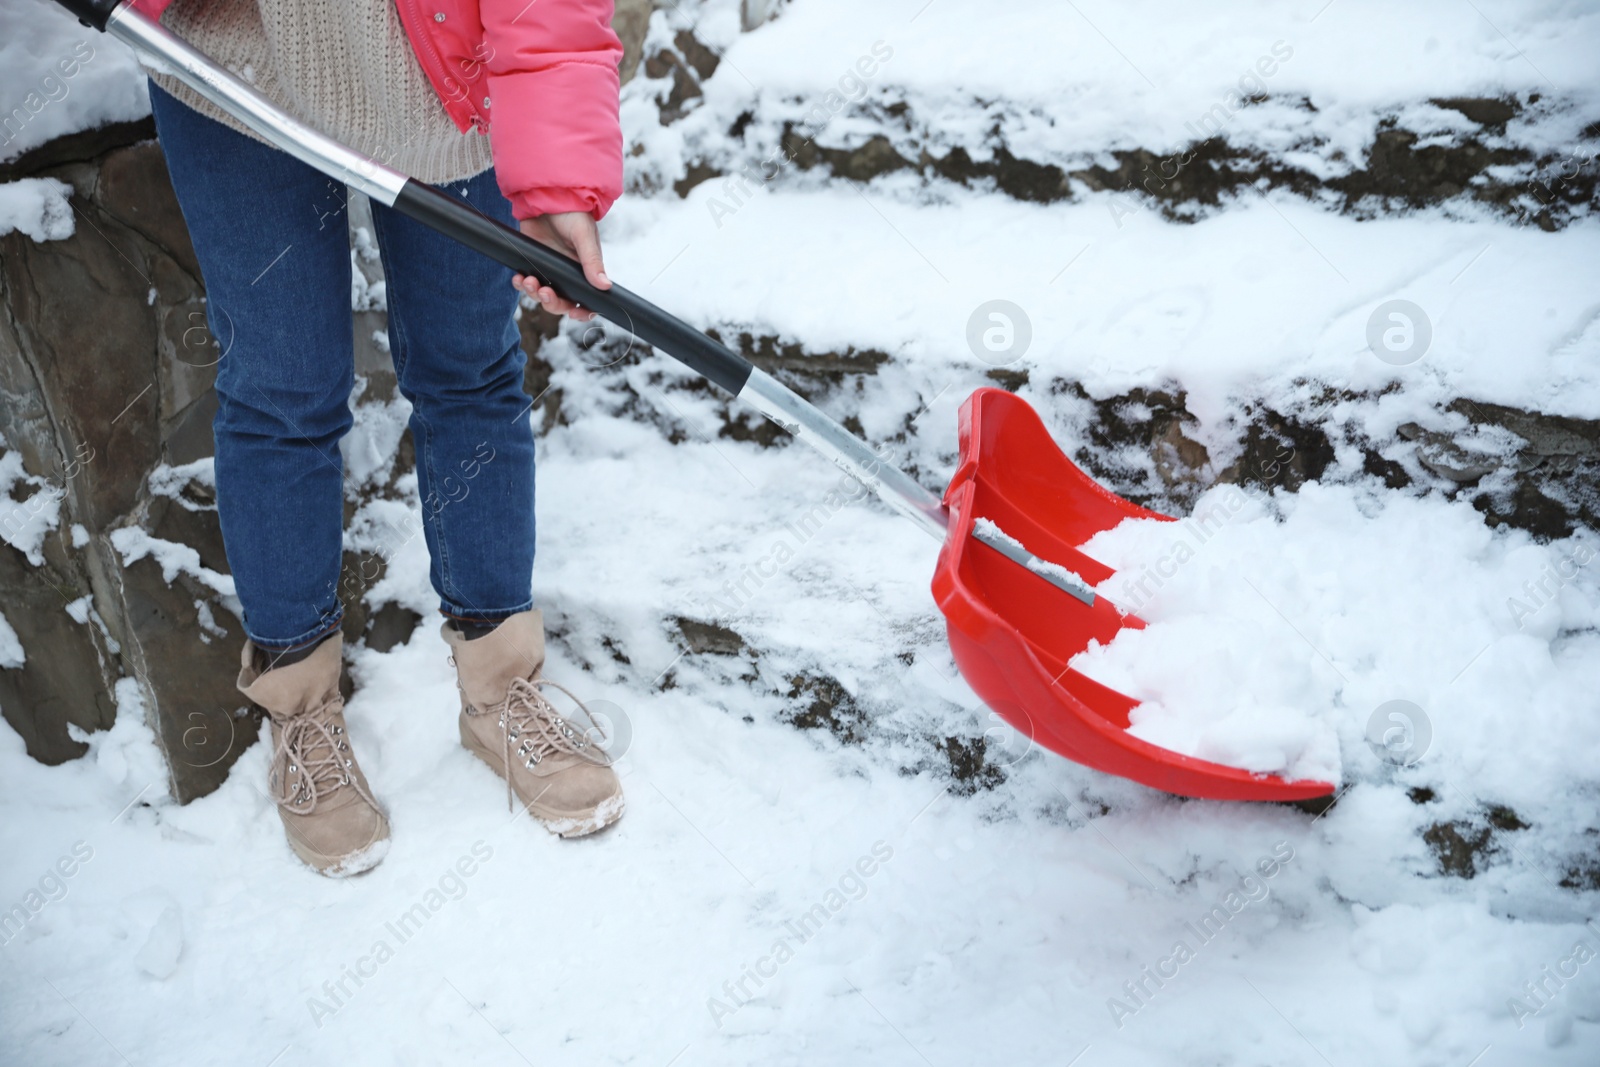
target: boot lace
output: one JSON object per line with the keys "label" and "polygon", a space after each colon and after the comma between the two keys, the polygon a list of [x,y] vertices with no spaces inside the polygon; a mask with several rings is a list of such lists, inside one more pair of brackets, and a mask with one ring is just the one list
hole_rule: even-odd
{"label": "boot lace", "polygon": [[342,708],[342,697],[335,695],[322,703],[282,723],[278,742],[273,754],[269,779],[277,804],[294,814],[308,815],[315,811],[321,798],[349,785],[375,808],[375,800],[354,775],[354,764],[343,725],[333,720],[336,712]]}
{"label": "boot lace", "polygon": [[[584,703],[565,687],[542,677],[514,679],[504,700],[484,708],[480,713],[496,715],[503,739],[503,755],[506,774],[508,810],[516,810],[510,774],[513,756],[531,770],[544,760],[556,755],[572,755],[599,766],[612,766],[611,758],[601,745],[609,741],[608,736]],[[555,689],[570,698],[590,724],[587,728],[577,728],[562,715],[542,692],[544,688]]]}

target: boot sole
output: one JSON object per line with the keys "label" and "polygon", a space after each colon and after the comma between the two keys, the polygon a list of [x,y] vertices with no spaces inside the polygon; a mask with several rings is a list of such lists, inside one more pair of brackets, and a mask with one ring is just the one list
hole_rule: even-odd
{"label": "boot sole", "polygon": [[[565,812],[542,805],[523,796],[513,780],[512,789],[525,808],[550,832],[564,839],[587,836],[605,829],[620,820],[625,811],[624,796],[620,791],[587,812]],[[508,778],[500,754],[484,748],[462,723],[458,723],[462,745],[502,779]]]}
{"label": "boot sole", "polygon": [[286,826],[288,844],[295,855],[308,869],[322,876],[337,879],[352,877],[363,874],[379,865],[387,855],[391,842],[389,830],[386,824],[383,833],[367,845],[344,856],[327,856],[308,847]]}

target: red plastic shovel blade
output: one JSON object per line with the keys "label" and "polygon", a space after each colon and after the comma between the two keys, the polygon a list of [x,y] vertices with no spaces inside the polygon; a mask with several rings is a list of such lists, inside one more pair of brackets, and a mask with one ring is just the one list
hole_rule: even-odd
{"label": "red plastic shovel blade", "polygon": [[1332,794],[1334,783],[1263,775],[1187,756],[1142,741],[1127,732],[1134,700],[1069,668],[1067,663],[1094,639],[1107,644],[1122,628],[1142,628],[1143,622],[1098,596],[1089,605],[974,538],[973,523],[988,518],[1037,557],[1065,566],[1093,587],[1112,575],[1114,570],[1080,552],[1083,542],[1127,518],[1168,519],[1110,493],[1073,464],[1051,439],[1041,419],[1026,402],[1003,390],[984,388],[970,396],[960,411],[960,465],[943,498],[950,515],[949,531],[931,587],[944,616],[954,658],[967,682],[992,709],[1040,744],[1076,762],[1174,794],[1228,800],[1298,800]]}

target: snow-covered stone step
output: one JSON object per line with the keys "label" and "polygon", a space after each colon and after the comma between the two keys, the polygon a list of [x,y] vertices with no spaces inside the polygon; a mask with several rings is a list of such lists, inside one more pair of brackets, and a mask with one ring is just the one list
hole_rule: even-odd
{"label": "snow-covered stone step", "polygon": [[[981,49],[1009,29],[1024,32],[1038,14],[1024,4],[981,14],[970,51],[930,47],[921,19],[961,18],[960,3],[899,25],[903,13],[842,20],[829,33],[819,21],[834,4],[819,0],[784,10],[783,25],[737,36],[724,2],[711,1],[657,13],[641,78],[627,89],[625,115],[635,154],[629,169],[630,188],[641,194],[669,188],[681,195],[708,179],[722,179],[724,210],[736,209],[753,187],[803,184],[822,175],[859,182],[897,171],[916,174],[923,185],[953,182],[1040,203],[1069,199],[1097,190],[1114,190],[1177,218],[1190,218],[1254,188],[1285,188],[1340,210],[1366,215],[1436,204],[1558,228],[1595,210],[1600,101],[1579,61],[1581,41],[1600,36],[1592,17],[1549,44],[1544,63],[1569,75],[1558,84],[1433,6],[1401,14],[1368,7],[1321,18],[1262,15],[1253,27],[1214,28],[1197,43],[1186,24],[1182,48],[1150,34],[1149,14],[1107,13],[1108,20],[1138,22],[1140,43],[1161,60],[1150,78],[1096,28],[1007,48],[1003,64]],[[1363,34],[1356,55],[1392,48],[1383,31],[1431,32],[1427,57],[1404,68],[1355,70],[1334,61]],[[1262,36],[1260,55],[1233,55],[1254,33]],[[1542,33],[1540,17],[1522,13],[1516,21]],[[851,36],[861,36],[858,57],[847,54]]]}

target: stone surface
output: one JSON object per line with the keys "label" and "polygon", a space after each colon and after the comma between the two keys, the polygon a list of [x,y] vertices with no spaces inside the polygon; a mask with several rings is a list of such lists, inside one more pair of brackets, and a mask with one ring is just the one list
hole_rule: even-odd
{"label": "stone surface", "polygon": [[63,558],[58,545],[47,546],[45,567],[35,567],[9,545],[0,545],[0,595],[7,619],[23,641],[27,662],[22,669],[0,669],[0,706],[7,722],[21,735],[31,756],[52,766],[83,755],[88,746],[69,737],[68,724],[89,731],[108,728],[114,720],[116,708],[111,690],[117,676],[114,657],[95,623],[79,624],[67,613],[66,605],[88,592],[80,570]]}
{"label": "stone surface", "polygon": [[[1134,390],[1122,396],[1093,401],[1078,383],[1057,378],[1050,390],[1088,406],[1081,432],[1090,445],[1070,457],[1099,480],[1132,501],[1171,514],[1183,513],[1211,484],[1232,483],[1264,489],[1297,489],[1307,481],[1376,476],[1389,488],[1460,496],[1473,503],[1491,525],[1507,525],[1547,539],[1569,536],[1578,525],[1600,529],[1600,420],[1573,419],[1458,397],[1435,414],[1443,418],[1455,415],[1467,425],[1462,433],[1426,429],[1415,423],[1401,424],[1392,440],[1374,441],[1350,436],[1354,431],[1296,411],[1280,412],[1260,403],[1248,406],[1246,420],[1236,428],[1238,455],[1224,468],[1214,471],[1209,451],[1184,431],[1195,424],[1182,390]],[[1361,469],[1337,467],[1337,446],[1354,446],[1364,456]],[[1334,399],[1375,402],[1378,398],[1330,391],[1315,407]],[[1144,462],[1130,462],[1129,455],[1144,456]]]}
{"label": "stone surface", "polygon": [[[28,658],[21,670],[0,672],[0,707],[38,759],[55,763],[83,752],[66,733],[67,722],[89,730],[111,725],[118,678],[133,678],[170,764],[173,793],[184,801],[214,789],[239,751],[254,738],[254,723],[236,717],[237,621],[215,592],[182,575],[169,584],[151,559],[125,564],[108,535],[124,526],[141,525],[156,536],[194,546],[206,566],[227,573],[215,517],[148,494],[145,477],[157,464],[209,456],[212,360],[183,338],[201,293],[197,266],[157,145],[147,141],[108,145],[103,137],[73,139],[102,149],[98,158],[46,145],[35,158],[53,163],[38,170],[73,184],[77,227],[67,240],[36,243],[15,232],[0,241],[0,293],[7,314],[0,322],[0,431],[30,471],[63,490],[59,527],[46,538],[44,568],[32,568],[10,545],[0,549],[0,591]],[[80,625],[64,611],[65,603],[91,594],[96,618]],[[89,535],[82,547],[71,544],[74,523]],[[144,131],[133,123],[121,128],[133,137]]]}
{"label": "stone surface", "polygon": [[202,796],[220,786],[237,757],[256,740],[258,724],[249,701],[235,687],[243,628],[211,590],[183,573],[168,584],[157,562],[145,557],[122,568],[113,607],[122,628],[121,666],[137,679],[168,764],[173,786],[180,801]]}
{"label": "stone surface", "polygon": [[696,655],[705,654],[735,656],[742,654],[747,648],[744,638],[735,631],[717,623],[681,617],[674,620],[688,651]]}
{"label": "stone surface", "polygon": [[648,23],[655,6],[652,0],[615,0],[612,24],[624,46],[624,55],[619,68],[620,80],[625,84],[632,78],[639,66],[642,57],[643,43],[648,27]]}
{"label": "stone surface", "polygon": [[781,6],[782,0],[741,0],[741,28],[747,31],[754,29],[776,16]]}

